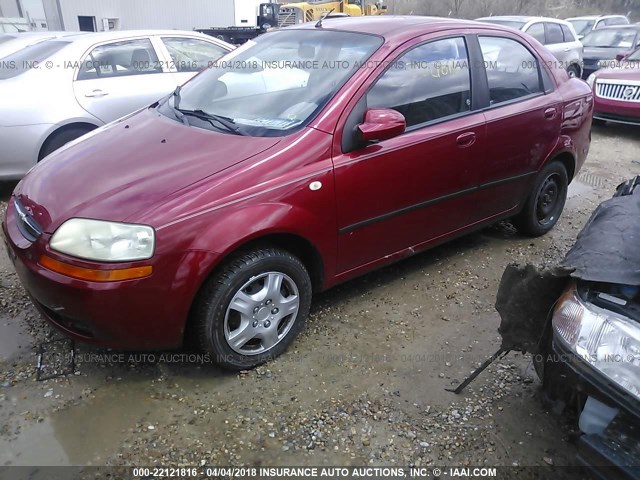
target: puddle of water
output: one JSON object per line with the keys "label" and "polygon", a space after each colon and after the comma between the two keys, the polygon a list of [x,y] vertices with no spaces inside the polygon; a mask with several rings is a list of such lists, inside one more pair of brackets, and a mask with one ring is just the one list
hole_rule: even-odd
{"label": "puddle of water", "polygon": [[137,384],[123,384],[116,387],[104,387],[103,393],[98,392],[96,398],[78,406],[70,406],[39,423],[32,423],[22,429],[17,438],[12,441],[0,440],[0,465],[36,466],[103,465],[106,459],[123,441],[129,431],[153,413],[150,423],[155,423],[163,408],[146,394],[143,387]]}
{"label": "puddle of water", "polygon": [[23,319],[21,314],[14,318],[10,318],[4,315],[0,315],[0,362],[5,361],[14,360],[20,357],[25,357],[31,353],[32,338],[22,327]]}

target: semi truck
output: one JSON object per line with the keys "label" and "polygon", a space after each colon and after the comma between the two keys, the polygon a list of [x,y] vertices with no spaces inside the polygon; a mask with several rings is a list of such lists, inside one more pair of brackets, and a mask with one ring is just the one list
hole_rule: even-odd
{"label": "semi truck", "polygon": [[235,14],[235,23],[231,26],[202,28],[197,31],[213,36],[230,43],[241,44],[273,28],[279,28],[311,21],[316,21],[325,16],[349,16],[380,15],[386,13],[386,7],[381,0],[373,2],[369,0],[310,0],[306,2],[279,3],[275,0],[266,1],[262,0],[225,0],[233,3],[233,10]]}

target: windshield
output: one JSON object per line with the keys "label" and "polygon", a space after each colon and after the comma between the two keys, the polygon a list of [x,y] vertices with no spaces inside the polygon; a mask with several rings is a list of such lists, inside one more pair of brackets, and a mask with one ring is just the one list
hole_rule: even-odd
{"label": "windshield", "polygon": [[[203,114],[221,118],[234,125],[238,133],[255,136],[282,136],[306,125],[327,103],[355,72],[384,43],[381,38],[375,35],[332,31],[289,30],[264,34],[255,41],[234,51],[217,61],[209,68],[185,85],[173,99],[166,102],[160,111],[167,114],[165,105],[176,107],[177,99],[180,112],[196,112],[201,115],[196,120],[203,120]],[[219,124],[205,119],[196,125],[214,129]]]}
{"label": "windshield", "polygon": [[16,52],[5,57],[0,60],[0,80],[12,78],[32,69],[37,69],[42,66],[39,64],[69,44],[70,42],[55,40],[49,40],[26,47]]}
{"label": "windshield", "polygon": [[636,61],[640,61],[640,49],[637,50],[626,58],[626,60]]}
{"label": "windshield", "polygon": [[588,34],[593,28],[594,24],[594,20],[568,20],[573,26],[576,32],[580,36],[584,36]]}
{"label": "windshield", "polygon": [[500,25],[513,28],[520,31],[525,24],[525,22],[516,21],[502,20],[487,19],[483,19],[482,22]]}
{"label": "windshield", "polygon": [[631,48],[635,46],[636,30],[634,29],[604,29],[593,31],[583,38],[582,42],[585,47],[618,48]]}

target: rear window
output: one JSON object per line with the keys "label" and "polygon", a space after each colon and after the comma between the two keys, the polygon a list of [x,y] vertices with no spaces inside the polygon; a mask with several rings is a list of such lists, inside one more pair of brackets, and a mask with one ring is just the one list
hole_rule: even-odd
{"label": "rear window", "polygon": [[0,35],[0,44],[2,44],[9,41],[13,40],[17,37],[10,35]]}
{"label": "rear window", "polygon": [[50,40],[31,45],[0,60],[0,80],[12,78],[32,69],[40,68],[42,62],[69,44],[70,42],[55,40]]}
{"label": "rear window", "polygon": [[555,23],[547,22],[545,23],[546,35],[546,40],[547,40],[546,44],[556,44],[563,43],[564,41],[563,33],[560,25]]}

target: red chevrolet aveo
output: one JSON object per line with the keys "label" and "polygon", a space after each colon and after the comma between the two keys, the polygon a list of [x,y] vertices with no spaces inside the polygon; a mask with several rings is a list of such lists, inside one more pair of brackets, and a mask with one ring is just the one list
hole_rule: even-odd
{"label": "red chevrolet aveo", "polygon": [[584,162],[589,148],[593,97],[587,84],[553,68],[553,57],[532,38],[508,28],[471,22],[423,17],[337,18],[269,33],[239,48],[166,98],[73,142],[41,162],[20,182],[10,200],[3,226],[9,251],[21,279],[39,310],[49,321],[72,337],[113,347],[157,349],[179,347],[188,335],[222,365],[236,370],[255,366],[283,352],[304,326],[313,293],[468,232],[509,217],[524,234],[542,235],[552,228],[563,210],[568,184]]}

